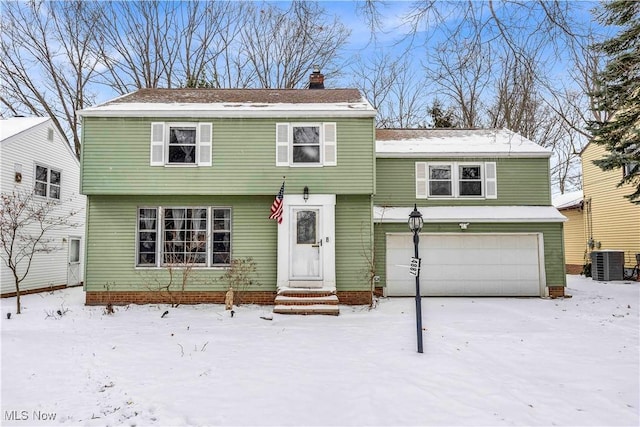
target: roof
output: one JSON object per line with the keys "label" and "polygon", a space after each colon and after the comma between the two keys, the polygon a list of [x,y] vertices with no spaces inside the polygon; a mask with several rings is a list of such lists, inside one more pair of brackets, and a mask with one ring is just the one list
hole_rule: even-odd
{"label": "roof", "polygon": [[196,89],[142,89],[109,101],[97,106],[87,108],[78,112],[83,116],[110,116],[201,117],[272,117],[285,116],[289,117],[332,116],[337,115],[375,117],[375,110],[357,89],[213,89],[200,88]]}
{"label": "roof", "polygon": [[550,150],[539,145],[521,135],[506,129],[376,129],[376,156],[380,158],[413,157],[446,157],[450,156],[461,157],[539,157],[548,158],[552,154]]}
{"label": "roof", "polygon": [[553,206],[560,210],[573,209],[582,207],[583,201],[583,191],[579,189],[578,191],[570,192],[554,196],[552,202]]}
{"label": "roof", "polygon": [[41,117],[14,117],[12,118],[4,119],[0,120],[0,141],[3,141],[25,131],[50,120],[49,118]]}
{"label": "roof", "polygon": [[[563,222],[567,220],[554,206],[439,206],[435,207],[422,207],[418,208],[422,215],[425,223],[434,222],[446,223],[451,222],[487,222],[491,223],[500,222]],[[415,207],[392,207],[374,206],[374,221],[381,223],[390,223],[407,222],[410,214]]]}

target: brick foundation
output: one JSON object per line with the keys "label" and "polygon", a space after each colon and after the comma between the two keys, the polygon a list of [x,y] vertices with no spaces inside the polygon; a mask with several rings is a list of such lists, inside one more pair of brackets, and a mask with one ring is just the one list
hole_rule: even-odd
{"label": "brick foundation", "polygon": [[[121,291],[101,292],[87,291],[85,301],[86,305],[105,305],[109,303],[115,305],[138,304],[170,304],[179,301],[180,304],[224,304],[225,291],[188,291],[181,295],[177,291],[170,295],[166,292],[144,291]],[[372,301],[371,291],[337,291],[339,304],[352,305],[369,305]],[[276,291],[271,292],[246,292],[242,294],[242,304],[274,305]]]}
{"label": "brick foundation", "polygon": [[583,272],[584,266],[582,265],[570,264],[566,264],[565,266],[566,274],[577,275],[581,274]]}
{"label": "brick foundation", "polygon": [[563,286],[548,286],[549,296],[552,298],[564,297],[565,295],[565,287]]}
{"label": "brick foundation", "polygon": [[[86,305],[105,305],[109,303],[115,305],[138,304],[165,304],[178,303],[187,305],[192,304],[224,304],[225,295],[226,291],[187,291],[182,294],[176,292],[169,294],[165,292],[143,291],[119,291],[103,292],[87,291],[85,301]],[[275,292],[246,292],[241,295],[242,304],[273,305],[277,293]]]}
{"label": "brick foundation", "polygon": [[337,291],[337,294],[340,304],[351,305],[370,305],[372,302],[372,293],[369,291]]}

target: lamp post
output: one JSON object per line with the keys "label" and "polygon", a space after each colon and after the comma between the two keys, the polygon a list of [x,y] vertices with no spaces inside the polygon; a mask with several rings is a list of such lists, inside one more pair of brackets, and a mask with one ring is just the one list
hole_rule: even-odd
{"label": "lamp post", "polygon": [[413,274],[415,274],[416,292],[415,301],[416,299],[416,316],[417,338],[417,349],[418,353],[423,353],[422,326],[422,314],[421,305],[420,284],[419,280],[420,272],[420,263],[418,246],[419,244],[419,232],[421,231],[423,224],[422,214],[417,209],[417,205],[414,205],[414,210],[410,213],[408,223],[410,229],[413,233],[414,252],[415,254],[413,262],[417,263],[417,268]]}

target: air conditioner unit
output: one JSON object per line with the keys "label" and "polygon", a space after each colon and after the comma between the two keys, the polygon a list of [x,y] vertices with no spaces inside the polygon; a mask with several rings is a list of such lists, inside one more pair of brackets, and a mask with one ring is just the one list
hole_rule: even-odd
{"label": "air conditioner unit", "polygon": [[623,280],[624,260],[624,251],[605,250],[607,251],[595,251],[591,252],[592,273],[593,280],[602,281]]}

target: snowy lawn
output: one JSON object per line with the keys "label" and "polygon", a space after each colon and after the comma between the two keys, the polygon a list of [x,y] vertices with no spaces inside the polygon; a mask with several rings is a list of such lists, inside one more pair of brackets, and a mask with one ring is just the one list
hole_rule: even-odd
{"label": "snowy lawn", "polygon": [[1,344],[2,365],[1,394],[2,425],[148,425],[171,426],[196,425],[587,425],[639,425],[639,325],[640,283],[624,282],[601,283],[577,276],[568,276],[570,298],[550,300],[534,298],[423,298],[424,354],[416,353],[415,304],[412,298],[380,299],[377,308],[342,306],[340,317],[271,315],[271,307],[239,306],[233,319],[222,305],[182,306],[176,309],[158,305],[118,307],[113,315],[105,315],[102,307],[84,307],[81,288],[23,297],[23,314],[6,319],[7,312],[14,312],[15,299],[2,299]]}

